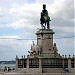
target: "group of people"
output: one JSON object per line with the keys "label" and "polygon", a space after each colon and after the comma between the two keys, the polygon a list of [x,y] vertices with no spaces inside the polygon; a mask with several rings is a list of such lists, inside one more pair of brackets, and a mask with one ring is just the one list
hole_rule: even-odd
{"label": "group of people", "polygon": [[9,67],[5,66],[4,71],[5,72],[6,71],[11,72],[9,71],[14,70],[14,68],[12,69],[8,66]]}

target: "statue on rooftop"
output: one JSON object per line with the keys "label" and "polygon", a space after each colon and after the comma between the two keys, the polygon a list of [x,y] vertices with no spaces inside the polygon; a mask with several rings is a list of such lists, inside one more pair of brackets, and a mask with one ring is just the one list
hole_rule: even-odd
{"label": "statue on rooftop", "polygon": [[32,46],[31,44],[31,51],[28,51],[29,54],[30,52],[30,56],[40,55],[41,51],[39,46],[34,44],[34,41]]}
{"label": "statue on rooftop", "polygon": [[56,57],[58,50],[55,42],[53,48],[55,57]]}
{"label": "statue on rooftop", "polygon": [[[48,16],[48,11],[46,10],[46,6],[47,5],[43,4],[43,9],[41,13],[41,14],[40,22],[43,29],[43,26],[45,30],[46,24],[48,29],[50,28],[49,23],[50,20],[51,22],[49,15]],[[44,26],[44,24],[45,24],[45,25]]]}

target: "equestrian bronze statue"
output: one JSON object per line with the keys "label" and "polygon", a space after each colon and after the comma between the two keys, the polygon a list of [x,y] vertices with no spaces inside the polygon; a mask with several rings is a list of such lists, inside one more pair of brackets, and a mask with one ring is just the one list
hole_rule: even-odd
{"label": "equestrian bronze statue", "polygon": [[51,21],[49,15],[48,16],[48,11],[46,10],[46,6],[47,5],[43,4],[43,9],[41,13],[40,23],[41,23],[42,28],[44,28],[45,30],[47,24],[47,29],[51,28],[50,27],[49,21]]}

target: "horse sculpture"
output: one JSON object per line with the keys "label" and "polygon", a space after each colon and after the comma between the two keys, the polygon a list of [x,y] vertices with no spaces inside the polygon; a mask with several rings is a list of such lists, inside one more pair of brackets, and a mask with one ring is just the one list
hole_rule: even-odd
{"label": "horse sculpture", "polygon": [[29,54],[30,52],[30,56],[40,55],[41,51],[40,47],[39,46],[34,44],[34,41],[32,46],[31,44],[31,51],[28,51]]}
{"label": "horse sculpture", "polygon": [[[48,11],[46,10],[46,6],[47,5],[43,4],[43,9],[41,13],[41,18],[40,18],[42,29],[44,27],[45,30],[46,24],[48,29],[50,28],[49,25],[49,21],[51,21],[49,16],[48,15]],[[45,25],[44,26],[44,24],[45,24]]]}

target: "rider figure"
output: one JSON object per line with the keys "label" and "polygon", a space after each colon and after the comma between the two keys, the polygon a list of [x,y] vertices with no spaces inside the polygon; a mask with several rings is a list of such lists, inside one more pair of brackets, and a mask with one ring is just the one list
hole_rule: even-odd
{"label": "rider figure", "polygon": [[41,13],[41,19],[40,19],[42,26],[44,22],[45,24],[47,21],[47,27],[49,30],[49,25],[50,17],[48,15],[48,11],[46,10],[46,6],[47,5],[43,4],[43,9]]}

